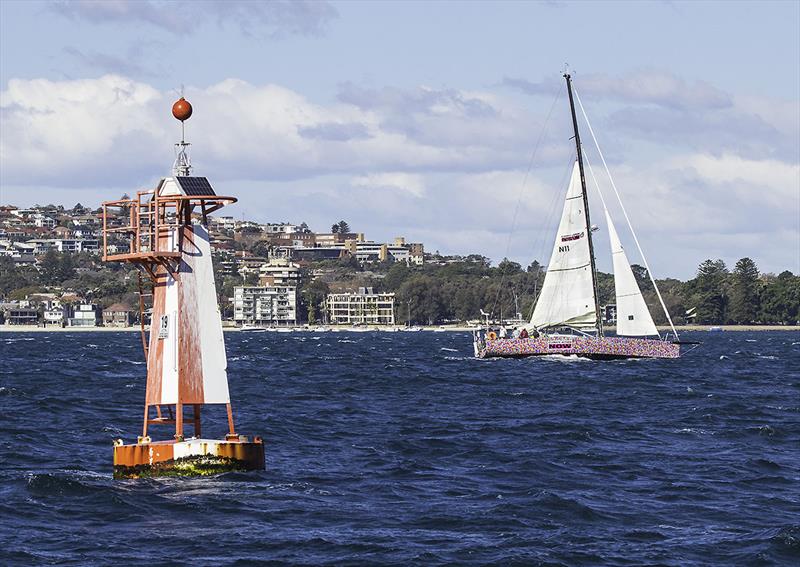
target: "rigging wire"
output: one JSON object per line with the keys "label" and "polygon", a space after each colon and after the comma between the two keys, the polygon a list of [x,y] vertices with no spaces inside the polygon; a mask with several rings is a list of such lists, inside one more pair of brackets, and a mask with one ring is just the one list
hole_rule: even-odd
{"label": "rigging wire", "polygon": [[[517,201],[512,219],[511,229],[508,236],[504,258],[507,259],[509,254],[512,238],[516,229],[517,220],[521,206],[522,200],[530,173],[532,169],[537,153],[547,131],[547,127],[555,107],[562,94],[563,87],[559,84],[544,122],[539,136],[532,152],[524,178],[519,192]],[[503,273],[495,297],[490,313],[493,313],[499,301],[505,278],[505,273]]]}
{"label": "rigging wire", "polygon": [[581,101],[579,94],[573,87],[573,91],[580,107],[583,116],[605,169],[612,187],[632,235],[649,276],[665,314],[669,322],[672,331],[676,339],[679,339],[678,334],[664,301],[648,263],[623,203],[619,192],[614,181],[596,137],[590,122]]}

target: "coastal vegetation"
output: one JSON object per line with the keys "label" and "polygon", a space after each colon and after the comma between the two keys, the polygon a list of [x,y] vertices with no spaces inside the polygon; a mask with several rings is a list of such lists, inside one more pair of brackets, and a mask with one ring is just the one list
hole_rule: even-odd
{"label": "coastal vegetation", "polygon": [[[353,258],[315,262],[304,265],[302,282],[297,294],[299,321],[318,323],[324,321],[324,299],[327,293],[366,286],[396,294],[396,320],[401,324],[437,324],[482,319],[482,311],[497,319],[529,318],[546,269],[536,261],[526,267],[506,258],[494,267],[484,256],[444,257],[434,254],[421,266],[384,262],[361,265]],[[669,278],[656,281],[675,324],[795,324],[800,318],[800,277],[788,271],[777,274],[760,273],[755,261],[742,257],[731,270],[721,259],[703,261],[698,267],[695,277],[687,281]],[[89,254],[62,254],[51,250],[42,257],[38,265],[17,265],[9,257],[0,257],[0,299],[17,300],[39,293],[65,293],[106,306],[119,302],[137,306],[138,277],[135,270],[115,263],[103,263],[98,256]],[[235,271],[223,269],[222,261],[215,261],[215,270],[223,317],[232,317],[231,299],[235,285],[256,284],[253,276],[243,277]],[[657,324],[667,323],[645,268],[634,264],[633,271]],[[614,304],[614,283],[611,274],[599,273],[598,280],[601,305]]]}

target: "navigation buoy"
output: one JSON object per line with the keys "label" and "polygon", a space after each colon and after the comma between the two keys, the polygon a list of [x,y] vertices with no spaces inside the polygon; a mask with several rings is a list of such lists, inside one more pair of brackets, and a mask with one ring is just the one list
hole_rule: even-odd
{"label": "navigation buoy", "polygon": [[[208,228],[208,214],[238,199],[216,194],[206,177],[191,176],[186,142],[182,139],[176,146],[178,155],[173,168],[174,175],[162,178],[154,189],[138,192],[134,198],[103,202],[103,260],[125,262],[135,265],[140,271],[140,310],[142,341],[147,363],[147,375],[143,430],[136,443],[126,444],[121,439],[114,442],[114,477],[119,478],[150,476],[207,475],[234,470],[265,469],[264,444],[259,436],[249,437],[236,433],[228,385],[226,353],[212,265]],[[201,408],[207,404],[222,404],[227,408],[227,435],[221,440],[201,437]],[[143,276],[152,282],[152,309],[149,337],[144,325],[146,295],[142,282]],[[192,106],[182,97],[172,106],[173,115],[183,123],[192,113]],[[150,436],[151,426],[173,426],[173,437],[154,441]],[[193,427],[191,438],[184,435],[187,423]],[[187,407],[192,407],[191,415],[184,415]]]}

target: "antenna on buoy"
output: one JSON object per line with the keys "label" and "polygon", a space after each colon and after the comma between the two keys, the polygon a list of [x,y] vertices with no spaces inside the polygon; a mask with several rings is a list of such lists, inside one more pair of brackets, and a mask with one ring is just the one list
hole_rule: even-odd
{"label": "antenna on buoy", "polygon": [[181,98],[172,105],[172,113],[175,118],[181,122],[181,141],[175,144],[176,158],[173,167],[173,174],[177,176],[182,176],[187,177],[191,175],[192,168],[188,149],[191,144],[185,141],[185,121],[189,119],[192,115],[193,109],[191,104],[183,97],[183,87],[181,87]]}

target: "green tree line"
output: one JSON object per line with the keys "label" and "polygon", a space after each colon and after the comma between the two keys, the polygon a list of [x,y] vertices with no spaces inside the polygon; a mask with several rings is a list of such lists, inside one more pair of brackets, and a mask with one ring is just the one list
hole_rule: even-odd
{"label": "green tree line", "polygon": [[[481,311],[490,313],[494,319],[529,318],[545,275],[545,269],[536,261],[526,268],[506,258],[495,267],[484,257],[474,255],[445,265],[406,266],[402,263],[383,263],[362,268],[354,259],[321,262],[306,269],[303,282],[297,293],[299,320],[320,323],[324,317],[324,298],[333,286],[329,282],[309,277],[312,268],[330,268],[335,281],[360,285],[372,285],[376,290],[394,292],[396,296],[396,318],[399,323],[431,324],[482,319]],[[749,258],[741,258],[730,271],[722,260],[706,260],[699,265],[695,277],[685,282],[669,278],[656,281],[674,323],[729,324],[795,324],[800,318],[800,277],[786,270],[778,275],[760,273],[754,261]],[[0,298],[21,300],[29,294],[59,290],[72,290],[104,306],[120,301],[136,306],[138,284],[136,270],[120,263],[102,263],[98,257],[85,254],[61,254],[50,250],[41,260],[39,267],[16,265],[10,257],[0,257]],[[219,258],[214,257],[217,289],[224,317],[232,317],[231,301],[234,285],[257,284],[255,274],[246,280],[237,274],[227,276],[222,273]],[[633,271],[657,324],[665,324],[666,320],[647,272],[643,267],[634,264]],[[614,283],[612,274],[598,273],[600,305],[614,303]]]}

